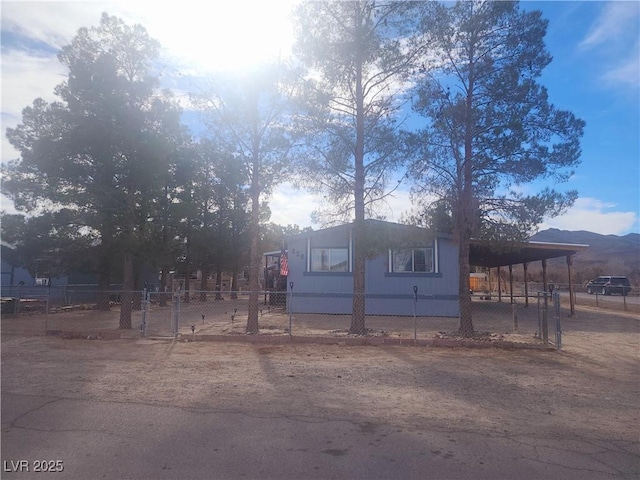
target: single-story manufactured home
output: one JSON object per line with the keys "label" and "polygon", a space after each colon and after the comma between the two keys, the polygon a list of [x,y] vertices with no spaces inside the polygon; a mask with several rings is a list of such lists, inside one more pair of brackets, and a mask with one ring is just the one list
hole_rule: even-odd
{"label": "single-story manufactured home", "polygon": [[[374,220],[366,220],[367,255],[365,284],[366,300],[366,315],[408,315],[457,317],[459,313],[459,275],[458,248],[450,235],[418,227]],[[286,276],[272,271],[282,265],[283,252],[270,252],[264,255],[272,261],[271,267],[268,260],[265,269],[275,280],[266,282],[268,289],[278,292],[289,291],[288,310],[295,313],[352,314],[353,272],[354,264],[353,223],[286,237]],[[513,265],[522,264],[525,270],[525,291],[527,266],[532,262],[542,261],[545,291],[547,287],[546,276],[546,261],[551,258],[566,257],[568,268],[568,283],[571,284],[571,258],[589,245],[526,242],[509,246],[492,246],[484,242],[471,242],[470,265],[491,268],[508,266],[510,274]],[[573,296],[571,295],[571,309],[573,314]]]}
{"label": "single-story manufactured home", "polygon": [[[368,254],[365,283],[366,299],[366,313],[370,315],[413,315],[415,306],[417,316],[457,316],[459,312],[458,293],[458,282],[459,272],[456,248],[449,235],[436,233],[422,228],[379,221],[366,220],[366,232]],[[288,267],[287,286],[293,285],[289,308],[295,313],[351,314],[352,310],[353,272],[353,223],[338,226],[287,237],[288,255]]]}

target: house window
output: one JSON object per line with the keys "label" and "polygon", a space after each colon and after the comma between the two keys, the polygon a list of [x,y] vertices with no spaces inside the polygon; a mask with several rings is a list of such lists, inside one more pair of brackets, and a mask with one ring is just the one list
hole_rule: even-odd
{"label": "house window", "polygon": [[348,248],[313,248],[311,251],[311,271],[316,272],[348,272]]}
{"label": "house window", "polygon": [[434,273],[433,248],[414,248],[412,249],[399,249],[391,251],[390,256],[391,271],[394,273],[411,272],[419,272]]}

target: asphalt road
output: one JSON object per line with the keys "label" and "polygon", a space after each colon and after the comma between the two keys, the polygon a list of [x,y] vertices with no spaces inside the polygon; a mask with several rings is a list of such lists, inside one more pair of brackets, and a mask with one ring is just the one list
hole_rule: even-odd
{"label": "asphalt road", "polygon": [[[624,478],[602,472],[602,461],[622,467],[630,457],[593,443],[574,441],[569,445],[559,439],[504,435],[490,435],[457,429],[399,428],[387,425],[354,422],[347,419],[299,415],[273,415],[254,412],[203,410],[46,397],[2,394],[2,456],[4,461],[2,478],[111,479],[345,479],[455,479],[545,479]],[[34,473],[35,461],[62,461],[63,472]],[[589,459],[588,451],[599,451],[599,459]],[[30,471],[15,471],[19,466],[26,467]]]}

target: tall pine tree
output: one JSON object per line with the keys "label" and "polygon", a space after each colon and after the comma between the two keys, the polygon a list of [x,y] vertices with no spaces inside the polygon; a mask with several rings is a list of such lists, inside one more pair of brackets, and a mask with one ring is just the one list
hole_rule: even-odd
{"label": "tall pine tree", "polygon": [[538,81],[551,57],[544,44],[547,22],[538,11],[522,11],[517,2],[461,1],[450,7],[435,2],[423,4],[422,28],[432,41],[438,74],[426,76],[419,86],[415,110],[427,119],[427,126],[416,138],[414,146],[423,153],[413,166],[417,193],[437,194],[451,212],[454,236],[459,248],[460,335],[471,336],[473,332],[469,286],[469,254],[471,238],[485,235],[508,240],[521,240],[546,216],[557,214],[572,203],[576,192],[560,193],[547,188],[535,195],[525,196],[515,193],[511,187],[530,183],[537,179],[566,180],[579,161],[584,122],[567,111],[560,110],[549,102],[547,91]]}
{"label": "tall pine tree", "polygon": [[412,2],[382,2],[362,1],[340,2],[321,1],[302,3],[297,12],[298,27],[296,53],[310,70],[303,93],[306,114],[302,124],[310,140],[302,166],[302,179],[311,189],[324,192],[332,206],[331,212],[336,220],[353,220],[353,309],[350,333],[362,335],[366,334],[365,311],[366,218],[374,215],[376,205],[390,193],[389,180],[394,170],[404,158],[400,147],[399,110],[407,98],[404,93],[422,48],[414,43],[416,3]]}
{"label": "tall pine tree", "polygon": [[60,101],[48,104],[39,98],[23,111],[22,123],[6,132],[9,140],[22,156],[4,169],[6,191],[12,196],[18,208],[26,209],[68,207],[82,214],[84,226],[98,232],[101,249],[101,267],[100,287],[105,290],[109,283],[109,264],[115,256],[122,255],[123,260],[120,328],[131,328],[132,291],[134,287],[134,257],[141,255],[140,241],[149,231],[146,225],[166,184],[171,154],[181,137],[178,109],[158,91],[158,77],[153,72],[153,62],[158,58],[159,46],[140,25],[127,25],[118,18],[103,14],[99,27],[81,28],[71,43],[62,49],[57,58],[68,68],[68,79],[54,90]]}

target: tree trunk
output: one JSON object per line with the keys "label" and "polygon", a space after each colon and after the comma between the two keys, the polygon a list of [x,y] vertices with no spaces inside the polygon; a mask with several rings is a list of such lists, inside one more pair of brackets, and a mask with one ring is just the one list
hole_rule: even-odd
{"label": "tree trunk", "polygon": [[190,303],[190,289],[191,267],[191,250],[190,246],[191,242],[191,227],[189,226],[188,234],[187,238],[186,247],[186,259],[184,269],[185,267],[185,278],[183,287],[184,295],[184,303]]}
{"label": "tree trunk", "polygon": [[121,294],[120,298],[121,302],[121,306],[119,324],[119,329],[132,329],[131,317],[132,309],[132,293],[135,286],[134,267],[134,259],[131,251],[133,243],[133,236],[135,221],[135,195],[134,188],[130,185],[127,191],[127,206],[125,214],[124,229],[124,237],[125,241],[124,246],[125,251],[123,258],[123,281]]}
{"label": "tree trunk", "polygon": [[[359,50],[359,57],[356,61],[355,95],[356,99],[356,142],[354,156],[354,165],[355,169],[354,186],[355,216],[352,243],[354,249],[353,256],[354,265],[353,272],[353,299],[351,324],[349,332],[353,334],[366,335],[365,315],[366,311],[365,284],[366,253],[364,248],[365,238],[365,222],[364,195],[365,176],[364,163],[364,96],[362,82],[362,54]],[[356,32],[361,30],[361,17],[356,14]],[[356,39],[357,46],[360,51],[362,39]],[[357,12],[360,6],[356,5]]]}
{"label": "tree trunk", "polygon": [[134,287],[134,279],[133,258],[131,253],[127,252],[124,254],[123,269],[123,282],[122,291],[120,296],[121,302],[121,306],[119,324],[119,329],[131,329],[132,327],[131,315],[132,311],[132,291]]}
{"label": "tree trunk", "polygon": [[99,275],[98,281],[97,304],[97,309],[103,311],[110,311],[110,297],[109,293],[110,283],[110,274],[108,266],[106,267],[103,266],[100,270]]}
{"label": "tree trunk", "polygon": [[205,302],[207,301],[207,282],[208,274],[207,270],[203,267],[201,272],[200,293],[200,301]]}
{"label": "tree trunk", "polygon": [[[459,265],[460,273],[459,286],[460,320],[459,334],[464,337],[472,337],[474,332],[472,320],[470,285],[470,266],[469,262],[470,240],[476,224],[476,213],[474,209],[473,174],[473,138],[475,126],[475,121],[473,113],[474,77],[473,69],[475,63],[471,62],[469,66],[469,86],[467,90],[466,109],[464,160],[462,167],[458,173],[458,177],[462,176],[458,198],[458,219],[457,230],[459,253]],[[470,53],[473,59],[473,49]]]}
{"label": "tree trunk", "polygon": [[134,292],[132,296],[132,311],[140,311],[142,307],[142,297],[140,293],[144,288],[144,284],[140,281],[140,270],[141,272],[140,262],[134,262],[134,286],[132,289]]}
{"label": "tree trunk", "polygon": [[460,319],[459,334],[464,337],[472,337],[474,332],[472,317],[470,287],[470,275],[469,252],[469,240],[464,238],[464,234],[459,236],[458,240],[459,248],[459,289]]}
{"label": "tree trunk", "polygon": [[167,273],[168,267],[164,266],[161,271],[160,285],[159,292],[159,306],[167,306],[167,301],[166,293]]}
{"label": "tree trunk", "polygon": [[252,205],[251,209],[250,228],[251,241],[250,248],[250,272],[249,283],[250,293],[248,311],[248,316],[246,330],[246,334],[255,334],[259,333],[259,324],[258,320],[259,308],[259,294],[260,286],[259,281],[261,262],[259,248],[259,235],[260,207],[259,202],[260,194],[259,171],[259,150],[257,142],[257,137],[254,136],[253,155],[253,166],[251,182],[251,201]]}
{"label": "tree trunk", "polygon": [[237,280],[238,272],[237,261],[234,261],[234,266],[232,271],[231,288],[231,299],[236,299],[239,297],[237,296],[238,288]]}
{"label": "tree trunk", "polygon": [[186,276],[185,274],[184,289],[184,296],[183,301],[186,305],[186,303],[190,303],[190,269],[187,269]]}
{"label": "tree trunk", "polygon": [[102,242],[100,246],[99,272],[97,300],[97,309],[103,311],[110,311],[110,297],[109,292],[111,277],[110,275],[111,271],[110,261],[111,259],[110,250],[105,239],[107,235],[110,235],[105,228],[102,234]]}
{"label": "tree trunk", "polygon": [[223,300],[223,298],[221,294],[222,282],[222,272],[221,268],[217,267],[216,270],[216,284],[215,291],[216,289],[215,299],[218,300]]}
{"label": "tree trunk", "polygon": [[365,265],[366,259],[364,249],[362,245],[364,242],[364,220],[355,221],[353,232],[354,258],[353,285],[353,307],[351,323],[349,333],[353,334],[362,335],[366,334],[365,314],[366,310],[365,289]]}
{"label": "tree trunk", "polygon": [[[168,241],[169,236],[168,233],[168,226],[169,222],[168,218],[169,214],[168,202],[169,194],[169,189],[167,184],[164,185],[164,194],[162,202],[163,208],[162,242],[162,247],[163,257],[166,262],[167,252],[169,250]],[[166,293],[167,287],[167,276],[169,268],[167,265],[162,265],[159,292],[159,306],[167,306],[167,301]]]}

